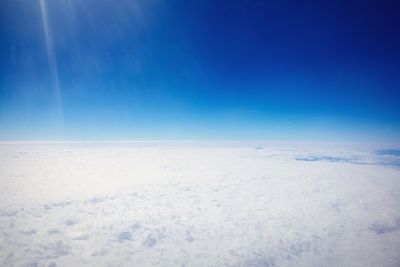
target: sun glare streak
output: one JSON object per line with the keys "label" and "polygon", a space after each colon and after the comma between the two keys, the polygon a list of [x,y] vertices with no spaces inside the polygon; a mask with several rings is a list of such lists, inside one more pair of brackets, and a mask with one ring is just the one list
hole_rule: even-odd
{"label": "sun glare streak", "polygon": [[50,73],[52,79],[55,96],[55,103],[56,107],[57,117],[62,128],[64,124],[63,121],[63,112],[61,96],[61,90],[59,78],[58,67],[57,61],[55,53],[53,39],[50,27],[49,26],[47,11],[45,0],[39,0],[42,20],[45,40],[46,50],[47,54]]}

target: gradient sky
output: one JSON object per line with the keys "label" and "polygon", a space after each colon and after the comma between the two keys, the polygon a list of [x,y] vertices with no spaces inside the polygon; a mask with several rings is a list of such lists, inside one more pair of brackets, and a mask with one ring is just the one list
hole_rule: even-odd
{"label": "gradient sky", "polygon": [[350,140],[400,141],[400,1],[320,1],[307,1],[165,0],[2,0],[0,7],[0,140],[172,139]]}

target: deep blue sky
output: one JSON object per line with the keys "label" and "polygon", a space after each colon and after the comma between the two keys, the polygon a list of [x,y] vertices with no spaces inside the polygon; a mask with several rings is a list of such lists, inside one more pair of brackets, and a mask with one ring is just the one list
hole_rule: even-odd
{"label": "deep blue sky", "polygon": [[[200,0],[196,1],[176,0],[42,0],[42,10],[39,0],[2,0],[0,6],[0,140],[93,139],[249,139],[312,140],[400,140],[400,1],[320,1],[236,1]],[[45,23],[48,28],[46,43]]]}

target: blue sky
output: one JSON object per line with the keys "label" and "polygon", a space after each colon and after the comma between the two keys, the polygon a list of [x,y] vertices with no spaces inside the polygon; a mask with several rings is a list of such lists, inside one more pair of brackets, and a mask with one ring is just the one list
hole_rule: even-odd
{"label": "blue sky", "polygon": [[92,0],[2,0],[0,12],[0,140],[174,139],[340,140],[398,141],[400,136],[400,90],[400,3],[396,1],[226,1]]}

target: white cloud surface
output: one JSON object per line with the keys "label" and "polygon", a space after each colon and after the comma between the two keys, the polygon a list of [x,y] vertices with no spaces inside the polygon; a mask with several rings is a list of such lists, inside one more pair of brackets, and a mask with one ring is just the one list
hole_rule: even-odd
{"label": "white cloud surface", "polygon": [[7,266],[317,266],[398,266],[400,262],[400,192],[398,156],[360,149],[315,147],[274,147],[266,145],[249,146],[153,145],[149,146],[116,144],[2,144],[0,152],[0,265]]}

